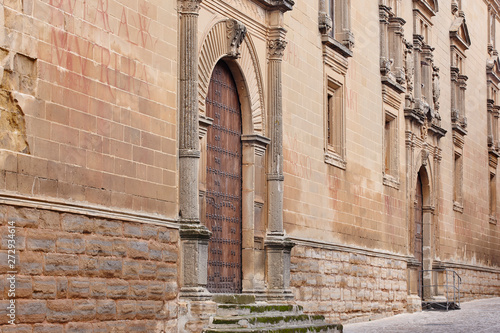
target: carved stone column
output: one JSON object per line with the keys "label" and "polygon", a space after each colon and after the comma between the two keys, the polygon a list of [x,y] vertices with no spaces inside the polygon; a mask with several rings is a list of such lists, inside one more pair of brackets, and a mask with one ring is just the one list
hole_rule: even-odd
{"label": "carved stone column", "polygon": [[420,100],[422,97],[422,86],[421,88],[422,80],[421,64],[422,58],[421,54],[423,43],[423,37],[419,35],[414,35],[413,43],[414,57],[413,55],[414,65],[414,98]]}
{"label": "carved stone column", "polygon": [[200,224],[199,211],[198,170],[200,155],[199,145],[198,112],[198,76],[197,27],[199,6],[202,0],[179,0],[178,4],[180,19],[180,55],[179,66],[180,70],[179,101],[179,212],[181,226],[180,230],[181,244],[181,296],[198,298],[210,295],[206,289],[207,279],[207,263],[209,231],[206,227]]}
{"label": "carved stone column", "polygon": [[390,7],[383,5],[379,5],[379,11],[380,33],[380,59],[381,75],[384,76],[388,75],[391,70],[391,61],[389,51],[389,42],[388,31],[390,11]]}
{"label": "carved stone column", "polygon": [[283,130],[282,107],[282,91],[281,80],[282,72],[281,68],[283,53],[287,43],[284,39],[285,30],[279,26],[271,30],[268,44],[269,96],[269,134],[271,141],[269,149],[268,172],[267,178],[268,186],[268,201],[269,205],[267,233],[265,242],[266,252],[266,263],[268,298],[282,298],[293,297],[289,288],[290,272],[290,253],[293,243],[284,236],[283,221],[283,195],[284,187],[283,164]]}

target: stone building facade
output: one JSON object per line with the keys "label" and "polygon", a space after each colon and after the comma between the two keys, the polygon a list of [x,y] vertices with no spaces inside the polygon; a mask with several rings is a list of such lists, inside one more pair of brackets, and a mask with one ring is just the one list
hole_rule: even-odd
{"label": "stone building facade", "polygon": [[[500,296],[500,243],[497,168],[500,146],[498,133],[500,68],[496,42],[500,9],[498,0],[312,0],[152,0],[130,1],[100,0],[3,0],[0,12],[0,217],[2,233],[0,256],[0,332],[199,332],[212,323],[222,294],[243,294],[255,304],[299,304],[307,314],[323,315],[328,322],[349,322],[420,310],[422,301],[443,299],[445,289],[428,285],[444,283],[443,270],[455,271],[461,278],[462,299]],[[14,325],[8,308],[14,298],[16,306]],[[15,275],[15,297],[11,295],[11,274]]]}

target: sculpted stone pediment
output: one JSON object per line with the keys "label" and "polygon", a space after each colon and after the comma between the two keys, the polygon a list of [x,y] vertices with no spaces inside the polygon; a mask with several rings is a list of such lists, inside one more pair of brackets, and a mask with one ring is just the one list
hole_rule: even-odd
{"label": "sculpted stone pediment", "polygon": [[450,37],[453,44],[457,46],[463,51],[469,48],[471,44],[471,42],[466,23],[465,18],[460,16],[455,18],[450,29]]}
{"label": "sculpted stone pediment", "polygon": [[438,0],[413,0],[415,8],[420,9],[426,12],[430,17],[435,16],[439,9]]}
{"label": "sculpted stone pediment", "polygon": [[495,56],[488,59],[486,67],[488,79],[493,81],[497,85],[500,81],[500,60],[498,56]]}

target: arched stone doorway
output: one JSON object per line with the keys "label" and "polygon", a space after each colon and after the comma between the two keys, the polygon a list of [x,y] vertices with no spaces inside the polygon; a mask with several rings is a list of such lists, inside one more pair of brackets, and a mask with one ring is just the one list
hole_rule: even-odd
{"label": "arched stone doorway", "polygon": [[432,273],[433,251],[432,247],[433,241],[433,215],[435,208],[432,203],[432,183],[430,175],[431,170],[428,164],[421,166],[413,181],[413,215],[409,231],[410,235],[410,254],[412,257],[408,263],[410,270],[410,294],[418,296],[420,300],[424,300],[433,296],[435,292],[432,288]]}
{"label": "arched stone doorway", "polygon": [[[265,176],[266,164],[266,149],[271,141],[265,135],[266,114],[263,93],[264,89],[258,55],[249,33],[235,48],[228,36],[241,36],[241,31],[245,30],[240,23],[232,19],[214,20],[201,41],[200,48],[198,75],[199,92],[200,146],[201,153],[199,181],[200,217],[207,227],[211,229],[206,219],[211,208],[207,198],[210,182],[207,172],[208,163],[215,161],[209,155],[209,132],[219,125],[213,113],[209,114],[207,100],[210,100],[209,91],[213,75],[220,63],[223,63],[234,81],[236,95],[239,102],[240,116],[241,171],[240,175],[241,191],[240,221],[241,235],[240,254],[233,252],[234,256],[240,257],[240,286],[234,291],[217,291],[210,287],[212,277],[208,277],[208,289],[213,292],[240,292],[261,295],[265,292],[265,277],[264,240],[266,224],[266,180]],[[208,257],[207,267],[211,261],[218,261],[217,265],[225,265],[221,260]],[[229,232],[239,232],[229,227]],[[235,220],[236,216],[228,218]]]}
{"label": "arched stone doorway", "polygon": [[420,175],[418,173],[416,185],[414,217],[413,238],[413,254],[415,258],[416,262],[416,267],[418,271],[418,288],[417,293],[419,297],[422,297],[423,271],[423,216],[423,202],[422,183]]}
{"label": "arched stone doorway", "polygon": [[206,204],[205,225],[213,233],[209,242],[207,271],[208,275],[207,288],[212,293],[239,293],[242,289],[242,147],[241,139],[242,127],[240,103],[235,81],[229,68],[225,62],[220,60],[214,68],[211,78],[206,99],[206,115],[214,121],[207,131],[206,160],[206,191],[205,198]]}

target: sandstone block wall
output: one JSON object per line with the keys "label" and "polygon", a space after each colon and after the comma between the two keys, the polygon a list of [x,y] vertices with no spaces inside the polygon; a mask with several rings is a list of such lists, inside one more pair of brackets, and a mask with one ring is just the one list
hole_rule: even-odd
{"label": "sandstone block wall", "polygon": [[[168,332],[177,327],[178,259],[178,231],[161,226],[100,218],[41,209],[6,206],[0,206],[0,228],[2,237],[0,255],[0,331],[5,332],[133,332]],[[14,270],[7,265],[7,221],[14,221],[16,226],[16,326],[8,325],[7,306],[9,302],[7,272]]]}
{"label": "sandstone block wall", "polygon": [[2,114],[0,121],[0,189],[25,195],[42,196],[137,210],[173,217],[177,214],[176,109],[177,69],[176,65],[177,13],[174,0],[163,2],[147,1],[127,3],[111,0],[82,1],[78,0],[34,1],[4,1],[0,6],[0,107]]}
{"label": "sandstone block wall", "polygon": [[407,296],[407,280],[406,262],[401,260],[377,257],[360,254],[303,246],[297,246],[292,250],[291,285],[296,301],[303,306],[305,311],[317,314],[324,314],[328,321],[345,323],[388,316],[405,311]]}
{"label": "sandstone block wall", "polygon": [[464,301],[481,298],[494,297],[498,297],[500,294],[500,272],[491,272],[460,268],[454,268],[461,278],[461,285],[460,289],[461,293],[461,299]]}

